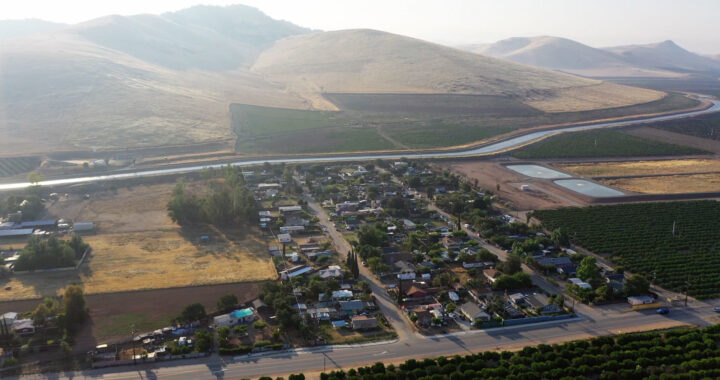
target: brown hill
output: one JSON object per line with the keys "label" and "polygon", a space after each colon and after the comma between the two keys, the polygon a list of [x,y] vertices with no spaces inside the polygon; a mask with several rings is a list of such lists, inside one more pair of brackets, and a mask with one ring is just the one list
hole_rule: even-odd
{"label": "brown hill", "polygon": [[[541,69],[475,54],[403,36],[372,30],[347,30],[297,35],[280,40],[259,56],[252,69],[273,81],[284,83],[292,91],[312,100],[315,107],[333,109],[331,105],[318,95],[324,92],[343,93],[451,93],[497,95],[518,98],[545,109],[551,102],[553,111],[570,111],[621,106],[655,100],[662,96],[660,92],[627,88],[577,76]],[[597,95],[582,97],[583,88]],[[566,95],[567,89],[574,89],[572,98]]]}
{"label": "brown hill", "polygon": [[549,36],[541,36],[537,37],[516,37],[503,40],[487,45],[470,45],[463,48],[476,53],[504,59],[519,63],[588,76],[676,76],[677,74],[660,70],[635,66],[625,60],[620,56],[611,52],[591,47],[569,39]]}

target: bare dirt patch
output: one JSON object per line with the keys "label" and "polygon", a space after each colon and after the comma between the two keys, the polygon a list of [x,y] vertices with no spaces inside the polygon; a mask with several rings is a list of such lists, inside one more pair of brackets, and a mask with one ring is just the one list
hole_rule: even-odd
{"label": "bare dirt patch", "polygon": [[[266,280],[276,278],[277,274],[267,252],[267,242],[260,232],[252,228],[218,229],[211,226],[202,226],[181,228],[167,217],[165,209],[173,184],[156,184],[119,189],[116,194],[111,191],[93,193],[87,200],[78,195],[56,202],[50,209],[51,214],[75,221],[94,221],[97,225],[97,234],[83,237],[94,248],[89,259],[76,271],[16,275],[0,280],[0,286],[12,288],[0,291],[0,301],[37,298],[56,294],[69,284],[81,284],[87,294],[112,292]],[[200,235],[209,235],[210,243],[200,243]],[[190,187],[199,186],[193,182]]]}
{"label": "bare dirt patch", "polygon": [[626,133],[636,136],[651,139],[657,141],[692,147],[716,153],[720,153],[720,144],[716,141],[711,140],[658,129],[650,127],[640,127],[626,130]]}
{"label": "bare dirt patch", "polygon": [[720,173],[714,174],[702,174],[642,177],[622,178],[602,180],[601,183],[617,188],[638,193],[651,194],[672,194],[693,193],[720,192]]}
{"label": "bare dirt patch", "polygon": [[[490,190],[519,210],[529,210],[553,208],[564,206],[582,205],[586,203],[580,198],[555,186],[550,181],[528,178],[507,169],[498,162],[483,160],[465,161],[443,163],[442,165],[457,173],[468,177],[471,181],[476,180],[479,186]],[[529,185],[529,191],[524,191],[520,188],[524,185]],[[499,191],[497,185],[501,186]]]}

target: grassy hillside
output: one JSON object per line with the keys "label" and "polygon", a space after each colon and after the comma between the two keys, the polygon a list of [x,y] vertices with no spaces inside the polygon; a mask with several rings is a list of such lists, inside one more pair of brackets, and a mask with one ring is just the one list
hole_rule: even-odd
{"label": "grassy hillside", "polygon": [[604,49],[622,57],[626,61],[637,66],[683,72],[691,73],[696,72],[709,72],[720,73],[720,62],[714,60],[688,51],[679,46],[672,41],[668,40],[660,43],[641,45],[635,45],[612,47]]}
{"label": "grassy hillside", "polygon": [[676,145],[661,143],[632,136],[614,130],[598,130],[592,131],[561,134],[541,141],[511,153],[514,157],[526,159],[599,157],[646,156],[664,156],[702,154],[709,154],[707,152],[692,148]]}
{"label": "grassy hillside", "polygon": [[[604,97],[587,97],[581,102],[571,100],[580,98],[584,88],[594,90],[601,82],[477,55],[411,38],[373,30],[347,30],[343,31],[303,34],[277,41],[270,49],[263,52],[253,66],[253,70],[271,79],[285,84],[292,90],[309,99],[317,109],[336,109],[333,105],[318,95],[325,93],[447,93],[494,95],[518,98],[522,101],[535,102],[532,106],[543,110],[552,103],[553,110],[572,111],[622,106],[656,100],[663,95],[658,92],[613,86],[603,87]],[[569,96],[562,90],[575,88],[579,91]]]}

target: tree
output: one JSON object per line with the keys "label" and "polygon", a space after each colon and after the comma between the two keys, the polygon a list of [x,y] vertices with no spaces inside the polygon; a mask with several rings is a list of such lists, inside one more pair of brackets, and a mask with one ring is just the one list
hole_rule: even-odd
{"label": "tree", "polygon": [[360,227],[357,234],[359,245],[367,245],[375,247],[380,247],[386,245],[388,240],[387,233],[378,228],[372,226],[364,225]]}
{"label": "tree", "polygon": [[77,285],[70,285],[65,290],[63,297],[63,305],[67,327],[69,329],[84,321],[85,317],[87,316],[86,303],[83,291],[81,287]]}
{"label": "tree", "polygon": [[551,241],[552,239],[554,245],[559,247],[560,246],[567,246],[570,242],[569,234],[566,229],[565,229],[561,227],[552,231],[551,236]]}
{"label": "tree", "polygon": [[522,271],[522,261],[519,256],[510,254],[507,258],[507,260],[500,265],[500,270],[506,274],[511,275]]}
{"label": "tree", "polygon": [[590,283],[598,283],[601,277],[600,272],[600,268],[596,265],[597,259],[591,256],[587,256],[582,260],[580,265],[577,270],[577,274],[579,278]]}
{"label": "tree", "polygon": [[218,300],[217,305],[217,309],[220,311],[228,311],[233,309],[234,307],[238,305],[238,299],[236,295],[232,294],[227,294],[225,295],[224,295]]}
{"label": "tree", "polygon": [[203,305],[199,303],[192,303],[184,308],[178,318],[179,322],[188,323],[201,320],[207,317],[206,311]]}
{"label": "tree", "polygon": [[650,287],[650,282],[645,276],[638,274],[634,274],[625,281],[624,288],[625,292],[627,296],[632,296],[645,295],[649,293]]}
{"label": "tree", "polygon": [[28,181],[29,181],[31,185],[36,186],[41,182],[43,181],[44,177],[40,174],[36,172],[32,172],[28,174]]}
{"label": "tree", "polygon": [[204,330],[197,330],[194,335],[195,344],[198,351],[201,352],[207,352],[212,348],[213,344],[213,336],[208,331]]}

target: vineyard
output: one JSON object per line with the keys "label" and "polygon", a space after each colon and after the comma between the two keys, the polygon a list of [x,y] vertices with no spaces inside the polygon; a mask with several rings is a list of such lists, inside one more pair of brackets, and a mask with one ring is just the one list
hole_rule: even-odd
{"label": "vineyard", "polygon": [[[720,326],[716,325],[703,329],[691,329],[621,335],[616,337],[607,336],[555,345],[542,344],[535,346],[528,346],[517,352],[496,352],[492,351],[461,356],[419,360],[411,359],[397,366],[380,363],[346,371],[341,370],[321,374],[321,380],[380,379],[577,379],[715,379],[720,378]],[[303,375],[291,375],[289,379],[301,379]]]}
{"label": "vineyard", "polygon": [[0,177],[4,177],[11,176],[32,171],[39,166],[41,160],[37,157],[18,157],[16,158],[0,158]]}
{"label": "vineyard", "polygon": [[620,132],[607,130],[592,131],[562,134],[546,139],[514,152],[513,156],[525,159],[548,158],[611,157],[642,156],[662,156],[708,154],[708,152],[693,148],[672,144],[663,143],[629,135]]}
{"label": "vineyard", "polygon": [[653,127],[677,133],[715,140],[720,140],[720,115],[713,113],[715,114],[706,115],[694,118],[669,121],[649,125]]}
{"label": "vineyard", "polygon": [[574,243],[584,247],[598,254],[608,255],[612,260],[629,270],[655,279],[654,283],[665,288],[681,292],[689,285],[689,294],[700,299],[720,297],[720,202],[713,201],[630,204],[534,211],[534,215],[550,230],[562,227],[569,231]]}

